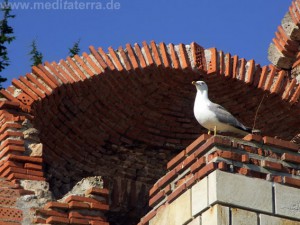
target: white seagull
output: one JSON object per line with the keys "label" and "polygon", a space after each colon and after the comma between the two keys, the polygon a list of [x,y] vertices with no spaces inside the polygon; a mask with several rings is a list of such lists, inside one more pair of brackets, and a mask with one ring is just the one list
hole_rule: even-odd
{"label": "white seagull", "polygon": [[227,132],[236,133],[242,135],[246,135],[255,132],[260,132],[257,130],[253,130],[250,128],[245,126],[240,122],[229,112],[226,109],[219,105],[210,101],[208,97],[208,87],[206,83],[202,81],[193,81],[192,84],[196,86],[197,92],[194,104],[194,113],[195,117],[199,123],[201,125],[208,130],[209,135],[211,131],[214,131],[215,136],[217,132]]}

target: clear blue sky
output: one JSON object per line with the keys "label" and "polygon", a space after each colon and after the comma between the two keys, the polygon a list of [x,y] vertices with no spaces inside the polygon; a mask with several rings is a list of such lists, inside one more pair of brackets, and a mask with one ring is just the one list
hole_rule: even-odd
{"label": "clear blue sky", "polygon": [[[82,51],[88,51],[88,46],[102,47],[106,50],[110,46],[116,48],[131,43],[154,40],[158,43],[163,42],[176,44],[181,43],[188,44],[194,41],[206,48],[213,47],[249,59],[253,59],[262,65],[269,64],[267,57],[267,49],[281,20],[291,4],[291,0],[175,0],[171,1],[161,0],[79,0],[69,0],[66,4],[64,0],[9,0],[14,3],[27,2],[29,8],[33,8],[34,1],[49,5],[39,6],[46,9],[14,9],[13,13],[17,16],[9,22],[14,28],[16,39],[9,47],[9,56],[12,64],[1,74],[9,80],[3,85],[7,87],[13,79],[30,72],[30,58],[28,54],[32,40],[36,40],[40,51],[44,54],[44,61],[58,61],[67,57],[68,50],[76,40],[81,39],[80,46]],[[117,9],[99,9],[100,2],[103,7],[112,7],[106,3],[113,1]],[[94,10],[91,4],[81,6],[87,2],[93,3]],[[89,9],[78,9],[85,7]]]}

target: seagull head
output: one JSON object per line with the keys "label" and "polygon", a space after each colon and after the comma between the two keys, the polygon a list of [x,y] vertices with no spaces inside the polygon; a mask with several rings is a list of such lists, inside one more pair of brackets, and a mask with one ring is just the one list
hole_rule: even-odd
{"label": "seagull head", "polygon": [[196,86],[197,91],[203,92],[208,90],[208,88],[207,84],[203,81],[193,81],[192,84]]}

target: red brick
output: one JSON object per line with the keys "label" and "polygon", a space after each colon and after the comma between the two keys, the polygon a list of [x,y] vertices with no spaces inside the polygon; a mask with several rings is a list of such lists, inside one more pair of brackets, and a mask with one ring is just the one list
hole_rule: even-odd
{"label": "red brick", "polygon": [[31,74],[26,74],[26,78],[33,83],[42,91],[48,95],[50,95],[52,91],[51,89],[51,91],[47,88],[46,88],[44,84],[43,84],[36,78]]}
{"label": "red brick", "polygon": [[189,155],[191,154],[204,143],[207,142],[205,141],[211,137],[211,135],[205,134],[204,134],[199,137],[192,143],[186,148],[186,154]]}
{"label": "red brick", "polygon": [[124,70],[124,69],[120,61],[112,47],[109,47],[108,49],[110,56],[113,60],[116,67],[120,72]]}
{"label": "red brick", "polygon": [[60,67],[65,68],[61,70],[66,71],[64,70],[68,71],[64,73],[69,75],[68,76],[70,77],[69,81],[72,83],[74,83],[74,81],[79,81],[81,80],[79,76],[79,75],[76,74],[74,70],[70,67],[71,66],[67,64],[66,61],[62,60],[60,60]]}
{"label": "red brick", "polygon": [[37,76],[43,80],[51,89],[55,89],[58,85],[55,84],[41,69],[36,66],[33,66],[32,68],[32,72]]}
{"label": "red brick", "polygon": [[198,159],[190,168],[191,172],[194,173],[201,169],[206,163],[206,161],[205,157],[202,157]]}
{"label": "red brick", "polygon": [[238,68],[238,62],[239,60],[237,55],[236,55],[234,56],[233,57],[233,65],[232,78],[234,78],[234,80],[237,76],[238,70],[237,72]]}
{"label": "red brick", "polygon": [[161,42],[159,45],[159,50],[160,48],[161,55],[165,68],[170,68],[169,57],[168,59],[169,54],[167,53],[167,49],[165,43]]}
{"label": "red brick", "polygon": [[285,75],[285,71],[281,70],[278,75],[276,82],[271,91],[271,93],[278,93],[280,90],[282,86],[282,83],[284,79]]}
{"label": "red brick", "polygon": [[240,64],[239,73],[238,73],[240,77],[239,76],[239,80],[240,80],[244,81],[245,75],[245,70],[246,60],[243,58],[242,58],[238,61],[240,61]]}
{"label": "red brick", "polygon": [[167,185],[177,177],[177,174],[175,169],[173,169],[173,170],[169,172],[163,177],[158,181],[158,187],[161,188],[165,187]]}
{"label": "red brick", "polygon": [[55,223],[62,224],[69,224],[69,219],[67,218],[60,217],[50,216],[52,217],[48,217],[46,221],[47,224],[57,224]]}
{"label": "red brick", "polygon": [[18,173],[10,173],[12,174],[8,175],[7,179],[10,180],[19,179],[30,180],[34,180],[45,181],[46,179],[44,177],[31,175],[24,174]]}
{"label": "red brick", "polygon": [[109,205],[101,203],[91,203],[90,205],[91,209],[96,210],[106,211],[109,210]]}
{"label": "red brick", "polygon": [[162,61],[161,63],[160,55],[157,49],[156,43],[153,41],[151,41],[150,44],[153,55],[154,56],[154,60],[157,66],[158,67],[162,66]]}
{"label": "red brick", "polygon": [[186,153],[184,149],[183,151],[182,151],[176,156],[167,163],[167,169],[170,170],[174,168],[181,162],[185,159],[185,158]]}
{"label": "red brick", "polygon": [[248,163],[249,161],[249,155],[243,154],[241,158],[241,161],[244,163]]}
{"label": "red brick", "polygon": [[182,185],[175,189],[167,198],[167,202],[170,203],[180,196],[186,189],[186,184],[182,184]]}
{"label": "red brick", "polygon": [[132,70],[131,64],[130,61],[127,56],[125,52],[124,53],[124,49],[120,46],[118,49],[118,51],[120,55],[121,59],[122,58],[124,66],[125,66],[125,68],[127,71]]}
{"label": "red brick", "polygon": [[282,171],[283,167],[282,164],[274,162],[267,161],[265,160],[261,160],[261,165],[262,167],[278,171]]}
{"label": "red brick", "polygon": [[145,224],[149,221],[156,215],[156,211],[153,210],[151,211],[144,216],[141,220],[143,223],[144,224]]}
{"label": "red brick", "polygon": [[75,72],[76,70],[76,72],[82,80],[88,79],[87,78],[80,68],[78,66],[73,60],[71,57],[67,57],[67,61],[70,65]]}
{"label": "red brick", "polygon": [[25,162],[40,163],[42,163],[43,162],[42,158],[38,157],[23,156],[13,155],[9,154],[8,156],[8,160],[16,161]]}
{"label": "red brick", "polygon": [[211,57],[210,61],[208,65],[208,69],[207,73],[209,74],[213,74],[217,72],[218,71],[217,66],[217,50],[216,48],[212,48],[208,50],[212,51],[211,52]]}
{"label": "red brick", "polygon": [[153,61],[151,52],[150,52],[148,44],[144,41],[142,43],[144,50],[144,51],[146,55],[146,60],[149,66],[155,65],[154,64],[154,62]]}
{"label": "red brick", "polygon": [[232,59],[231,54],[227,53],[225,56],[225,64],[226,62],[225,69],[225,75],[226,77],[230,77],[232,73]]}
{"label": "red brick", "polygon": [[67,203],[55,202],[49,202],[45,204],[44,208],[47,209],[57,208],[62,209],[68,209],[69,207]]}
{"label": "red brick", "polygon": [[281,148],[285,148],[290,150],[293,151],[298,152],[299,148],[297,144],[287,141],[282,140],[269,137],[265,136],[266,137],[263,137],[264,144],[267,145],[273,146]]}
{"label": "red brick", "polygon": [[153,185],[153,186],[149,191],[149,197],[151,197],[159,191],[158,186],[158,182]]}
{"label": "red brick", "polygon": [[68,203],[72,201],[84,202],[91,203],[99,203],[101,202],[92,198],[85,197],[73,195],[69,196],[63,201],[66,203]]}
{"label": "red brick", "polygon": [[145,68],[147,65],[144,57],[141,50],[140,46],[136,43],[135,45],[134,43],[134,46],[135,52],[137,56],[139,61],[139,65],[143,68]]}
{"label": "red brick", "polygon": [[48,216],[62,217],[67,218],[68,216],[68,214],[66,213],[61,212],[57,211],[50,209],[52,210],[37,209],[36,212],[38,214],[40,214]]}
{"label": "red brick", "polygon": [[300,164],[300,156],[294,155],[288,153],[284,153],[281,158],[282,160],[294,163],[296,163]]}
{"label": "red brick", "polygon": [[[45,224],[46,223],[46,219],[40,218],[33,218],[33,220],[32,220],[34,224],[36,223]],[[1,222],[0,225],[2,225]]]}
{"label": "red brick", "polygon": [[217,169],[217,163],[209,163],[195,174],[195,178],[196,180],[200,180],[204,177],[211,173],[212,172]]}
{"label": "red brick", "polygon": [[228,170],[227,163],[223,162],[219,162],[218,165],[218,169],[222,170],[223,171],[227,171]]}
{"label": "red brick", "polygon": [[93,225],[109,225],[109,223],[108,222],[96,221],[90,221],[90,224]]}
{"label": "red brick", "polygon": [[89,212],[72,211],[69,212],[69,216],[70,220],[72,218],[85,219],[90,220],[101,221],[105,221],[105,218],[98,215],[93,216],[91,215],[86,215],[84,214]]}
{"label": "red brick", "polygon": [[298,188],[300,187],[300,180],[298,179],[285,176],[283,178],[283,183],[288,185],[291,186]]}
{"label": "red brick", "polygon": [[298,83],[298,86],[290,100],[290,103],[294,104],[295,103],[298,101],[300,94],[300,86]]}
{"label": "red brick", "polygon": [[76,201],[70,201],[68,204],[70,209],[86,209],[90,208],[90,205],[87,203],[80,202]]}
{"label": "red brick", "polygon": [[94,187],[89,189],[84,193],[87,195],[91,195],[89,194],[102,196],[104,197],[107,197],[109,195],[109,191],[108,189],[100,188],[98,188]]}
{"label": "red brick", "polygon": [[179,59],[177,55],[173,44],[171,43],[167,46],[169,46],[171,58],[172,63],[174,68],[177,69],[180,67]]}
{"label": "red brick", "polygon": [[263,89],[264,89],[265,83],[267,79],[268,68],[269,70],[268,66],[264,66],[263,68],[262,66],[262,69],[258,85],[258,88]]}
{"label": "red brick", "polygon": [[94,73],[86,64],[78,55],[75,55],[74,57],[74,61],[75,59],[77,63],[80,64],[80,65],[86,73],[88,73],[91,77],[95,75]]}
{"label": "red brick", "polygon": [[[59,78],[63,84],[69,83],[68,82],[68,80],[59,72],[61,71],[57,69],[59,68],[54,63],[53,65],[48,62],[45,62],[45,66],[50,70],[53,75],[54,73],[56,77],[57,75],[58,80]],[[44,98],[45,96],[44,97],[40,96],[40,97]]]}
{"label": "red brick", "polygon": [[150,198],[149,202],[149,206],[152,207],[153,207],[163,200],[165,197],[165,193],[162,189],[162,191],[158,192],[156,195],[151,198]]}
{"label": "red brick", "polygon": [[289,82],[288,82],[284,92],[282,96],[283,101],[284,100],[287,100],[289,98],[297,83],[297,81],[295,78],[293,79]]}
{"label": "red brick", "polygon": [[38,170],[42,170],[42,166],[40,165],[29,163],[25,163],[24,166],[25,169]]}
{"label": "red brick", "polygon": [[262,137],[259,135],[253,134],[249,134],[247,135],[242,139],[244,140],[252,142],[252,141],[256,142],[260,142],[258,143],[262,142]]}
{"label": "red brick", "polygon": [[89,225],[90,224],[88,219],[82,219],[74,218],[70,218],[69,221],[70,224],[76,224],[85,225]]}
{"label": "red brick", "polygon": [[245,82],[249,84],[251,84],[253,81],[255,69],[255,62],[253,59],[248,61],[249,65],[246,77],[244,78],[246,78]]}
{"label": "red brick", "polygon": [[224,57],[224,53],[223,51],[219,51],[219,73],[220,75],[224,75],[225,73],[225,64]]}
{"label": "red brick", "polygon": [[95,49],[93,46],[89,46],[89,49],[92,54],[103,69],[104,71],[107,67],[107,66],[106,64],[100,55]]}

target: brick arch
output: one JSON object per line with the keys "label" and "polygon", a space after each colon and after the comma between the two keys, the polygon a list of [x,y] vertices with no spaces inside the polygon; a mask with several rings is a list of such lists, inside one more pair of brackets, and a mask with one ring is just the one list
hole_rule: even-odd
{"label": "brick arch", "polygon": [[[25,119],[32,121],[44,146],[43,153],[45,175],[31,173],[26,177],[15,174],[19,172],[10,171],[3,175],[11,180],[20,179],[47,179],[51,184],[56,197],[61,197],[82,177],[93,175],[101,175],[105,177],[107,186],[111,191],[112,218],[114,211],[137,216],[143,214],[147,203],[148,189],[164,173],[166,163],[176,152],[191,143],[202,132],[206,132],[194,121],[192,110],[195,92],[191,84],[191,80],[202,79],[208,83],[211,99],[225,106],[249,126],[252,126],[257,108],[264,96],[264,101],[257,116],[256,126],[268,135],[290,140],[299,133],[299,103],[300,87],[287,71],[279,70],[271,65],[262,67],[253,60],[247,60],[226,54],[214,48],[206,49],[195,43],[188,45],[169,45],[143,42],[141,46],[137,44],[116,50],[109,48],[107,54],[100,48],[90,47],[90,54],[84,53],[80,56],[38,66],[32,68],[32,72],[18,79],[14,79],[11,86],[1,92],[6,99],[2,105],[7,125],[16,120],[17,127],[3,129],[3,141],[8,137],[23,136],[19,133],[11,133],[22,129]],[[15,153],[19,150],[11,148],[6,153]],[[23,160],[31,160],[35,163],[36,157],[30,157]]]}

